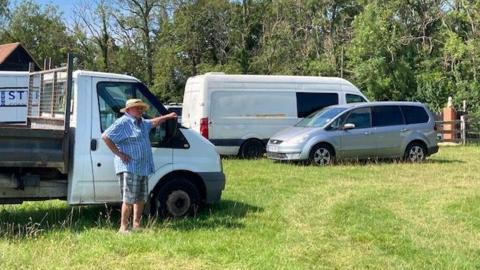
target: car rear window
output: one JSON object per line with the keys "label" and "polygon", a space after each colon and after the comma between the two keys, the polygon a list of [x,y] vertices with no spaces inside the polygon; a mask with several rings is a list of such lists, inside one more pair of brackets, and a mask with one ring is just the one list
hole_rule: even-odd
{"label": "car rear window", "polygon": [[406,121],[406,124],[411,124],[424,123],[428,122],[429,118],[428,114],[427,113],[423,107],[417,106],[401,106],[402,111]]}
{"label": "car rear window", "polygon": [[401,112],[399,106],[373,106],[372,109],[372,116],[373,126],[375,127],[388,126],[399,125],[403,125],[404,123],[403,117]]}

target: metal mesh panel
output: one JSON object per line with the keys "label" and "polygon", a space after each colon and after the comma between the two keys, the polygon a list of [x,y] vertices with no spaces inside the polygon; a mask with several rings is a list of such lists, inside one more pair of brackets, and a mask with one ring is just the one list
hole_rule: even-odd
{"label": "metal mesh panel", "polygon": [[67,73],[63,70],[55,70],[35,73],[31,74],[30,81],[29,102],[29,106],[28,115],[33,117],[54,118],[63,118],[64,116],[66,103]]}

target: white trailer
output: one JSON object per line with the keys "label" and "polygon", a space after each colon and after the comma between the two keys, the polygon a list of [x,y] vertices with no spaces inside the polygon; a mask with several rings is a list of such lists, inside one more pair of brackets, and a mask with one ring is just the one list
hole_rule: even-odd
{"label": "white trailer", "polygon": [[[0,123],[7,124],[25,124],[27,117],[28,89],[28,72],[20,72],[0,71]],[[32,98],[35,103],[38,99],[38,94]]]}

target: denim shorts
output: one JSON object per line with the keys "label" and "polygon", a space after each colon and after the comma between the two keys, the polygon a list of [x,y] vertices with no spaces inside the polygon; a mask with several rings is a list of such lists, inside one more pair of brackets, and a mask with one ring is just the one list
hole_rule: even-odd
{"label": "denim shorts", "polygon": [[117,174],[120,184],[122,199],[123,203],[133,204],[137,202],[142,202],[140,201],[146,202],[148,194],[147,195],[148,185],[148,176],[140,176],[127,172],[124,172]]}

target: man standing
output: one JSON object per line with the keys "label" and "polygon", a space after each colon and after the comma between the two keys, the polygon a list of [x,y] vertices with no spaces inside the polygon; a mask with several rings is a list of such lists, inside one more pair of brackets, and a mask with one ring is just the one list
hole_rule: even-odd
{"label": "man standing", "polygon": [[103,140],[115,155],[114,161],[116,173],[120,183],[122,198],[121,218],[120,233],[129,233],[129,219],[132,213],[132,205],[133,207],[133,220],[132,229],[135,230],[140,228],[141,217],[148,194],[148,176],[154,172],[154,167],[153,158],[149,136],[149,131],[169,119],[173,119],[178,116],[173,112],[169,114],[148,120],[142,118],[143,112],[150,107],[140,99],[128,99],[124,108],[119,111],[126,113],[122,117],[118,118],[102,135]]}

